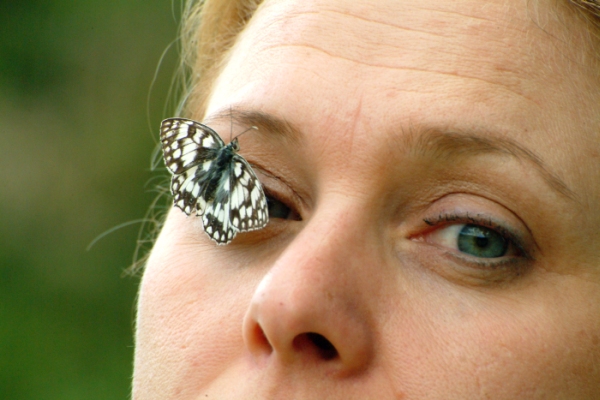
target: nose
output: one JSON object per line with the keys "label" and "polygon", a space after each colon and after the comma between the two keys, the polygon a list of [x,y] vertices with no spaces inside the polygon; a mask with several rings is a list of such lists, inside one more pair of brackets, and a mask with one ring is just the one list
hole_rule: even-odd
{"label": "nose", "polygon": [[348,217],[350,213],[330,212],[326,216],[316,215],[281,255],[262,280],[255,291],[244,320],[243,334],[246,347],[256,359],[269,359],[280,364],[321,365],[341,373],[350,373],[358,371],[367,366],[371,358],[373,343],[372,305],[376,297],[377,280],[369,261],[374,261],[365,234],[358,222]]}

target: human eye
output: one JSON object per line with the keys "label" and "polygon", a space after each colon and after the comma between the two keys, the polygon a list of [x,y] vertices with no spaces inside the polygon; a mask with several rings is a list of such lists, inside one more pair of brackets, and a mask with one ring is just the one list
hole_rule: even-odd
{"label": "human eye", "polygon": [[285,179],[271,169],[264,166],[254,165],[255,171],[261,183],[266,198],[269,217],[270,220],[279,220],[276,222],[289,221],[302,221],[301,217],[303,208],[301,199],[293,189],[292,185]]}
{"label": "human eye", "polygon": [[470,223],[468,224],[455,224],[439,229],[430,236],[431,241],[460,252],[467,255],[479,258],[497,258],[505,256],[513,250],[514,246],[509,239],[494,229]]}
{"label": "human eye", "polygon": [[463,215],[453,214],[441,214],[433,218],[427,218],[423,221],[433,229],[426,237],[427,242],[441,246],[469,257],[481,259],[497,259],[511,257],[521,257],[526,254],[522,246],[522,240],[510,229],[503,226],[489,217],[482,215],[473,216],[468,214]]}
{"label": "human eye", "polygon": [[[523,239],[518,229],[514,228],[487,215],[465,213],[461,214],[451,213],[442,213],[433,217],[423,219],[428,228],[421,238],[423,242],[441,249],[444,255],[451,258],[455,265],[471,268],[468,273],[472,275],[474,270],[479,275],[488,273],[503,274],[501,279],[522,274],[524,265],[532,258],[527,248],[527,241]],[[498,275],[493,279],[500,279]]]}
{"label": "human eye", "polygon": [[265,194],[267,201],[268,211],[270,219],[276,219],[287,220],[300,221],[301,218],[298,212],[292,204],[293,202],[289,200],[286,200],[282,194],[278,193],[271,189],[265,187]]}

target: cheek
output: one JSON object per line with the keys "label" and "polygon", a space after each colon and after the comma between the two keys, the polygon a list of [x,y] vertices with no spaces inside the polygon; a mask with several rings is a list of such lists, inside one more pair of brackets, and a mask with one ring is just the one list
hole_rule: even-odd
{"label": "cheek", "polygon": [[[163,234],[156,245],[145,271],[141,286],[138,304],[134,382],[134,393],[143,399],[140,389],[151,398],[172,398],[195,393],[223,371],[225,365],[238,356],[243,349],[241,332],[243,318],[252,295],[254,278],[229,265],[224,267],[222,258],[217,260],[210,248],[202,252],[191,250],[205,247],[196,243],[187,246],[170,244]],[[170,249],[168,254],[161,249]]]}
{"label": "cheek", "polygon": [[524,398],[555,398],[588,399],[600,392],[600,322],[597,317],[600,313],[600,289],[597,284],[583,283],[580,279],[557,276],[550,290],[532,291],[522,298],[505,294],[493,297],[488,293],[480,295],[466,292],[458,295],[446,293],[439,287],[420,292],[421,296],[413,296],[411,319],[406,312],[402,318],[395,317],[386,334],[388,343],[395,343],[393,348],[388,351],[397,382],[429,382],[434,384],[422,388],[424,397],[432,393],[445,393],[448,398],[474,398],[473,393],[479,393],[481,398],[507,399]]}

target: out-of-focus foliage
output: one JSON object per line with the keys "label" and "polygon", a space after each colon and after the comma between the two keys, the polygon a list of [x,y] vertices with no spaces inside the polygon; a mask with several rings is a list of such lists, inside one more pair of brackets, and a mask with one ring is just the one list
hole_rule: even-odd
{"label": "out-of-focus foliage", "polygon": [[170,0],[121,1],[3,0],[0,4],[0,398],[9,400],[74,399],[129,399],[133,351],[133,322],[135,297],[139,278],[123,277],[123,272],[131,263],[139,225],[128,226],[104,237],[88,252],[85,247],[101,233],[122,223],[142,218],[155,195],[151,190],[150,156],[155,145],[160,119],[167,116],[163,108],[174,67],[176,51],[171,51],[159,70],[158,80],[150,93],[152,79],[162,53],[176,36],[177,23]]}

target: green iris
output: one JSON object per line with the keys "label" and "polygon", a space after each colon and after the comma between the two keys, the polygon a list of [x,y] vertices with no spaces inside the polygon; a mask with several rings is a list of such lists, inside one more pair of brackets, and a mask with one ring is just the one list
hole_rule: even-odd
{"label": "green iris", "polygon": [[503,256],[506,254],[509,244],[508,240],[497,232],[491,229],[476,225],[471,225],[467,224],[460,230],[458,238],[458,249],[462,252],[478,257],[489,258],[494,258]]}

